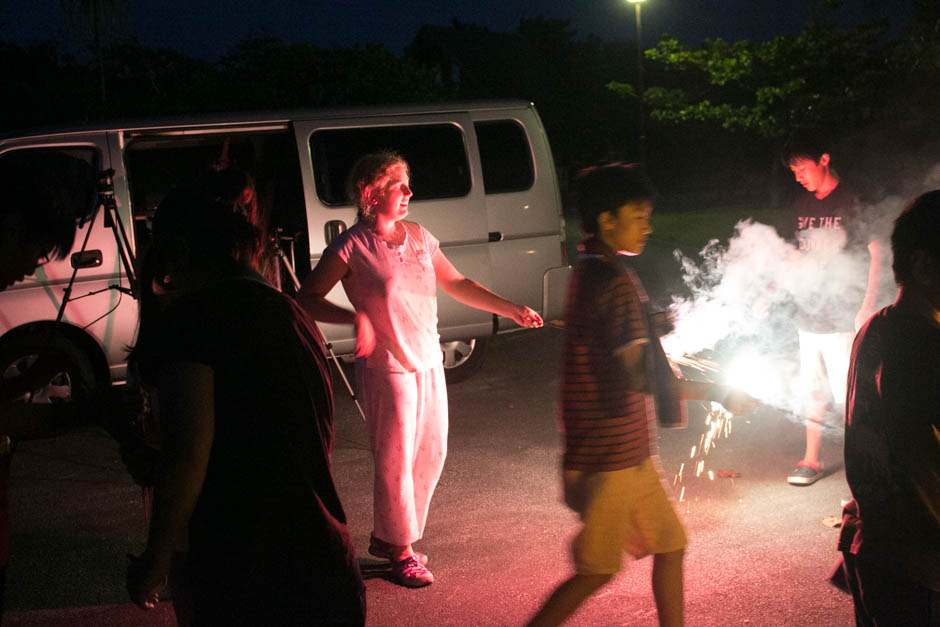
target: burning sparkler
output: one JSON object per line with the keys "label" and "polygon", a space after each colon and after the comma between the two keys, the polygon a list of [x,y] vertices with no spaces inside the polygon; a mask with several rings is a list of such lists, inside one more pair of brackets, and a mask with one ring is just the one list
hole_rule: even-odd
{"label": "burning sparkler", "polygon": [[[757,384],[774,380],[767,376],[758,352],[748,347],[733,359],[728,369],[723,369],[717,361],[684,353],[668,354],[669,360],[680,369],[693,371],[703,378],[714,380],[720,379],[738,389],[745,391],[756,398],[767,397],[766,384],[763,388]],[[673,481],[673,486],[679,490],[679,502],[685,501],[686,486],[684,481],[688,473],[695,479],[706,477],[710,481],[714,481],[716,477],[738,477],[738,473],[722,470],[716,471],[706,468],[706,457],[715,447],[719,439],[731,436],[733,414],[726,410],[724,406],[717,402],[711,402],[706,408],[705,425],[698,441],[691,449],[688,461],[681,463]]]}

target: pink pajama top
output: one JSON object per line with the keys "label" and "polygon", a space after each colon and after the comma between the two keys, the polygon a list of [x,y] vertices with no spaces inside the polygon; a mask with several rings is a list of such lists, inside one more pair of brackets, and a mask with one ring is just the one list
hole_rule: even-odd
{"label": "pink pajama top", "polygon": [[335,238],[327,248],[345,262],[349,270],[342,283],[350,302],[357,312],[366,314],[374,326],[376,337],[376,348],[366,359],[366,367],[396,371],[424,371],[441,363],[442,359],[437,328],[437,307],[435,274],[431,259],[439,248],[439,242],[431,233],[417,223],[401,221],[406,235],[402,245],[391,245],[381,239],[366,224],[358,223]]}

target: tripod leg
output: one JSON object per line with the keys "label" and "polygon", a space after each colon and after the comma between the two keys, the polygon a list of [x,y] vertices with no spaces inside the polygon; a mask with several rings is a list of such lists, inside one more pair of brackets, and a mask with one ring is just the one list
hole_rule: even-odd
{"label": "tripod leg", "polygon": [[[314,321],[315,326],[320,335],[324,345],[328,352],[346,388],[354,402],[363,420],[365,420],[364,412],[353,389],[334,352],[331,344],[326,339],[320,328],[318,323]],[[285,270],[291,278],[296,291],[300,291],[300,282],[293,269],[288,262],[279,246],[277,248],[277,256],[280,260]]]}

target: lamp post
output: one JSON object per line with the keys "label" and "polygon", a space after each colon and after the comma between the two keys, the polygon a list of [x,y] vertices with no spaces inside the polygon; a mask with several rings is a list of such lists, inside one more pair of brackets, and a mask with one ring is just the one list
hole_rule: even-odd
{"label": "lamp post", "polygon": [[626,0],[635,6],[636,33],[637,63],[637,90],[639,101],[639,140],[640,162],[645,163],[646,152],[645,119],[645,109],[643,101],[644,85],[643,60],[642,25],[642,13],[641,9],[642,3],[646,0]]}

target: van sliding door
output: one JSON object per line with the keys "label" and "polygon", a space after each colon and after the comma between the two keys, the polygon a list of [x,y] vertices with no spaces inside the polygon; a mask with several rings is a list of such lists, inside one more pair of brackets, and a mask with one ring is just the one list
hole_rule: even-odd
{"label": "van sliding door", "polygon": [[[559,314],[547,305],[551,285],[546,280],[550,272],[563,266],[561,227],[561,204],[551,155],[543,129],[534,108],[474,111],[473,115],[485,190],[485,203],[488,227],[496,241],[489,247],[490,261],[495,271],[491,289],[511,299],[538,309],[547,320]],[[515,325],[507,319],[500,319],[500,325],[510,328]]]}

